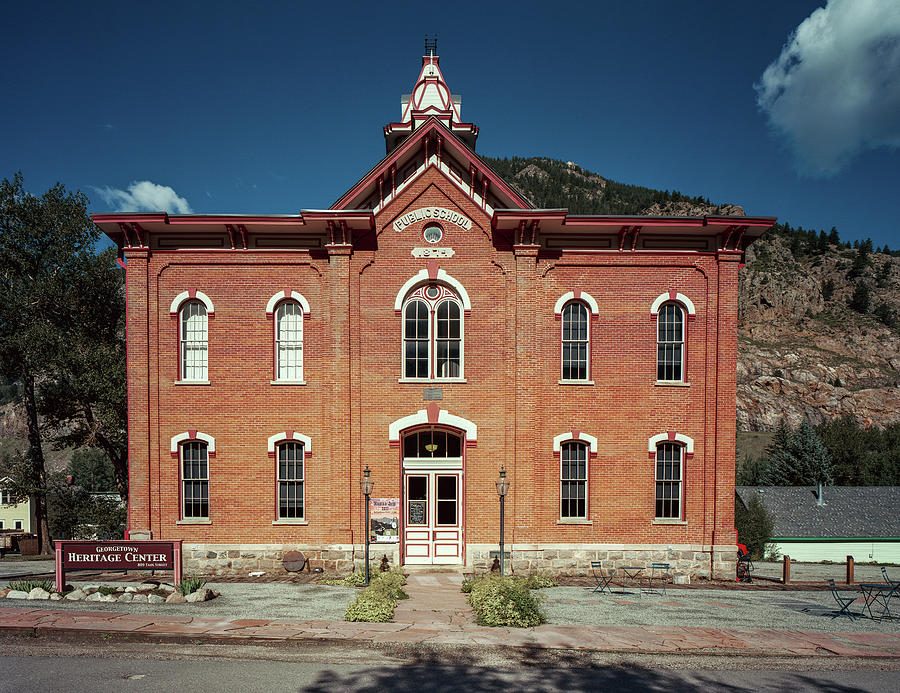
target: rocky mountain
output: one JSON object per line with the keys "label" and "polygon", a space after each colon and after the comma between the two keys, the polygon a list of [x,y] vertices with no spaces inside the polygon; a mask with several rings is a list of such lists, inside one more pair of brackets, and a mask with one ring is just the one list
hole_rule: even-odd
{"label": "rocky mountain", "polygon": [[[885,253],[871,253],[861,259],[860,251],[840,243],[834,232],[830,238],[778,226],[750,247],[739,279],[738,428],[745,431],[773,431],[782,417],[796,427],[804,418],[814,422],[853,413],[864,424],[882,425],[900,421],[900,332],[896,323],[900,314],[900,259]],[[618,183],[582,169],[573,163],[540,158],[487,159],[489,164],[539,207],[564,207],[581,214],[637,214],[691,216],[709,214],[744,215],[741,206],[712,204],[708,199]],[[869,294],[863,302],[859,292]]]}

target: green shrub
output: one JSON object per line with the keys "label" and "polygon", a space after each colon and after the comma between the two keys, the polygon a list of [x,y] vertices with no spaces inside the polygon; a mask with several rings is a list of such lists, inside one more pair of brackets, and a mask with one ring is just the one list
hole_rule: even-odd
{"label": "green shrub", "polygon": [[474,584],[475,580],[474,578],[467,578],[462,581],[461,587],[461,591],[466,594],[471,593],[473,584]]}
{"label": "green shrub", "polygon": [[540,572],[533,573],[522,579],[526,587],[531,590],[536,589],[548,588],[557,586],[557,583],[550,573],[538,571]]}
{"label": "green shrub", "polygon": [[392,620],[396,602],[382,589],[374,589],[370,586],[357,595],[356,599],[349,606],[345,615],[345,621],[376,622],[388,622]]}
{"label": "green shrub", "polygon": [[115,587],[104,585],[98,588],[99,593],[104,596],[114,595],[118,593],[118,589]]}
{"label": "green shrub", "polygon": [[380,622],[388,622],[392,620],[395,606],[398,600],[408,598],[407,594],[402,590],[402,586],[406,581],[405,575],[398,570],[392,570],[371,575],[370,585],[357,595],[356,599],[349,606],[345,615],[345,621]]}
{"label": "green shrub", "polygon": [[176,586],[177,591],[183,596],[186,596],[202,588],[206,583],[206,581],[198,577],[189,577],[181,580]]}
{"label": "green shrub", "polygon": [[485,577],[474,582],[468,600],[475,612],[478,625],[495,626],[531,627],[544,623],[545,618],[540,610],[538,600],[525,585],[525,580],[506,577]]}
{"label": "green shrub", "polygon": [[9,589],[29,592],[33,589],[38,587],[48,592],[54,592],[55,590],[53,584],[50,580],[26,580],[22,581],[12,582],[7,585]]}

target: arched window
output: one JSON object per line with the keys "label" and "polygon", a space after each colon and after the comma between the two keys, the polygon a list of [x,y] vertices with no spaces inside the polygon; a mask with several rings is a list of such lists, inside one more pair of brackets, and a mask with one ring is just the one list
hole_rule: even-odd
{"label": "arched window", "polygon": [[198,300],[189,300],[181,305],[179,312],[180,354],[180,379],[184,381],[202,382],[208,380],[208,317],[206,304]]}
{"label": "arched window", "polygon": [[589,380],[589,312],[587,306],[579,301],[571,301],[565,305],[562,311],[562,380]]}
{"label": "arched window", "polygon": [[666,442],[656,444],[655,498],[655,518],[660,519],[671,519],[678,520],[682,518],[683,506],[683,474],[682,455],[684,446],[676,442]]}
{"label": "arched window", "polygon": [[304,443],[290,441],[278,445],[277,454],[278,519],[302,520],[305,516],[304,475]]}
{"label": "arched window", "polygon": [[587,484],[588,446],[584,443],[572,441],[567,443],[563,443],[560,450],[560,480],[560,510],[559,514],[561,518],[587,519]]}
{"label": "arched window", "polygon": [[303,380],[303,307],[294,300],[287,300],[280,303],[275,312],[275,380],[280,381],[293,381],[298,382]]}
{"label": "arched window", "polygon": [[209,483],[208,450],[207,443],[202,441],[190,441],[180,444],[182,499],[182,519],[209,519]]}
{"label": "arched window", "polygon": [[463,311],[459,297],[443,284],[432,283],[418,288],[407,297],[402,310],[403,322],[403,377],[422,379],[457,379],[463,377]]}
{"label": "arched window", "polygon": [[657,344],[657,381],[683,381],[684,377],[684,311],[678,303],[665,303],[660,309],[657,318]]}

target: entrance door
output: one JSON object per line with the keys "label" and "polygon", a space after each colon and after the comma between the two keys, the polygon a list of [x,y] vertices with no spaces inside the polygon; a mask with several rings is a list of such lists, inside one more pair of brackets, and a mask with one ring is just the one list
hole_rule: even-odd
{"label": "entrance door", "polygon": [[460,471],[425,469],[406,469],[404,475],[404,562],[408,564],[462,564],[461,507],[461,486],[462,476]]}

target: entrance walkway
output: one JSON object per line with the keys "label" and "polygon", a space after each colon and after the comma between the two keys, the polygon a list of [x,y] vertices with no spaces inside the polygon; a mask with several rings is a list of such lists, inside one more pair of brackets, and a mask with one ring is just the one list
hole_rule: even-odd
{"label": "entrance walkway", "polygon": [[443,573],[432,574],[412,574],[408,576],[404,591],[409,595],[409,599],[398,602],[394,616],[394,623],[401,623],[422,625],[432,628],[443,626],[457,628],[474,622],[473,610],[466,602],[466,595],[460,591],[462,580],[461,574]]}

